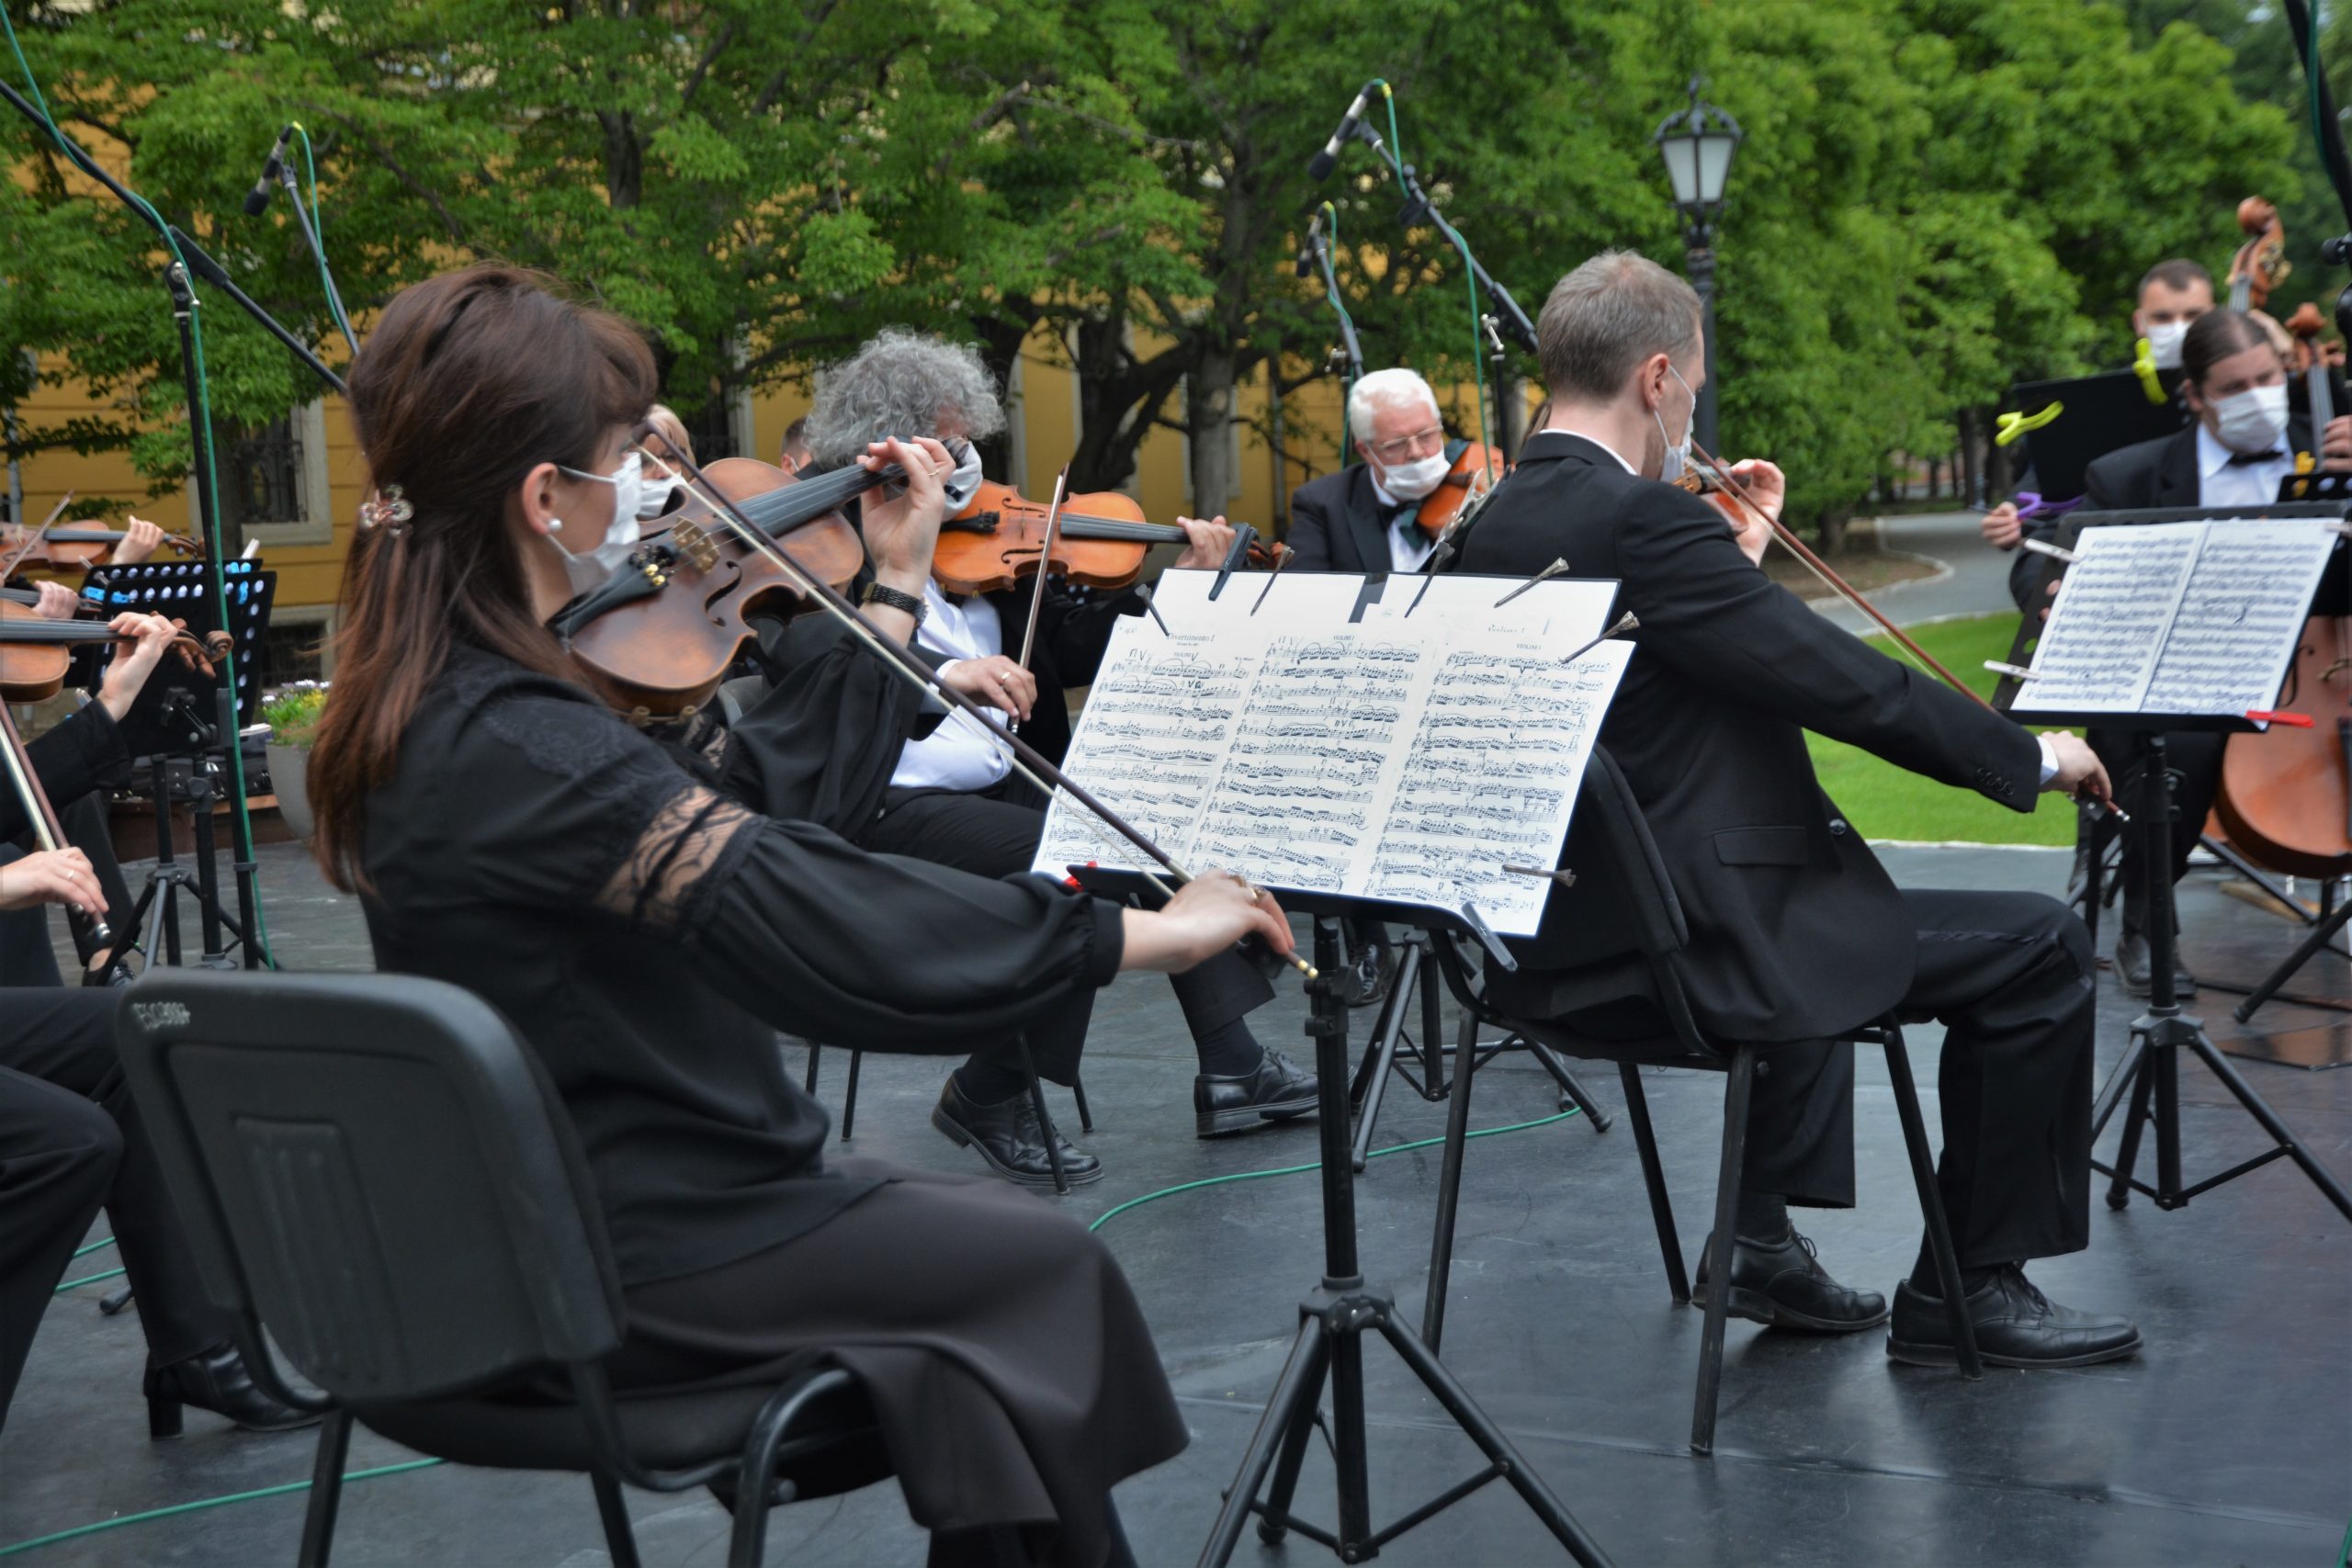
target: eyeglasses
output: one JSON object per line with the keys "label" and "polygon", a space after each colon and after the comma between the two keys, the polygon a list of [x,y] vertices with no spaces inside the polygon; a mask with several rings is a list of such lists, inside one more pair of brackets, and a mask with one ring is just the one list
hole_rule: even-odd
{"label": "eyeglasses", "polygon": [[1416,451],[1424,448],[1434,449],[1442,445],[1443,432],[1442,426],[1433,425],[1417,433],[1370,446],[1371,452],[1385,464],[1392,464],[1408,460]]}

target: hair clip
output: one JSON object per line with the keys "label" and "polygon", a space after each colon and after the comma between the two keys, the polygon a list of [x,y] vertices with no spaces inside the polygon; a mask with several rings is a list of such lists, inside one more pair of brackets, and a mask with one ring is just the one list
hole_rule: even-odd
{"label": "hair clip", "polygon": [[405,500],[401,487],[396,484],[384,488],[380,492],[361,503],[358,517],[360,526],[364,528],[384,527],[394,536],[401,535],[414,514],[413,505]]}

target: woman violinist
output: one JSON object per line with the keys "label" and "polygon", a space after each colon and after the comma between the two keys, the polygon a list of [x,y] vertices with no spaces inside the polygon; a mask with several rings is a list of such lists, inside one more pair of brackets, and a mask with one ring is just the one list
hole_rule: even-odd
{"label": "woman violinist", "polygon": [[[1071,992],[1134,968],[1182,969],[1254,932],[1288,950],[1281,912],[1228,876],[1204,876],[1157,915],[1118,910],[1031,878],[994,881],[859,852],[823,829],[751,811],[591,696],[545,623],[608,564],[607,529],[634,522],[641,464],[628,444],[654,391],[650,353],[617,319],[559,299],[529,273],[481,265],[411,288],[390,301],[350,372],[356,429],[380,500],[353,552],[344,592],[336,694],[311,762],[319,859],[335,882],[359,892],[380,967],[465,984],[523,1027],[574,1118],[599,1193],[631,1326],[614,1370],[627,1384],[657,1384],[769,1365],[823,1346],[864,1382],[914,1518],[935,1532],[933,1562],[995,1561],[990,1529],[1012,1526],[1033,1560],[1082,1568],[1124,1557],[1108,1489],[1182,1448],[1184,1430],[1129,1289],[1110,1257],[1075,1224],[1003,1184],[821,1156],[827,1118],[786,1077],[774,1029],[876,1049],[936,1054],[1023,1027]],[[869,546],[886,560],[936,532],[946,458],[936,444],[892,443],[881,453],[910,476],[903,493],[865,509]]]}

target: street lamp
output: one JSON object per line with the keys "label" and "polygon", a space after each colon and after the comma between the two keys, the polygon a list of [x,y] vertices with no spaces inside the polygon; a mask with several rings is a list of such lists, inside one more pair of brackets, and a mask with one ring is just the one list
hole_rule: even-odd
{"label": "street lamp", "polygon": [[1675,205],[1681,219],[1690,276],[1702,303],[1706,375],[1694,418],[1697,441],[1710,452],[1717,451],[1714,321],[1714,221],[1720,213],[1728,170],[1744,134],[1729,114],[1699,97],[1702,78],[1694,75],[1689,84],[1690,107],[1661,121],[1653,138],[1666,164]]}

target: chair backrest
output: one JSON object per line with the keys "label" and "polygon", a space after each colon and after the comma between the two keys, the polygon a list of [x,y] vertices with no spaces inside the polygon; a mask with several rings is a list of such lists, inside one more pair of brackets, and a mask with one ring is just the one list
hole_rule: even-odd
{"label": "chair backrest", "polygon": [[561,1103],[514,1031],[485,1002],[451,985],[407,976],[238,974],[158,968],[125,992],[117,1029],[125,1071],[169,1178],[209,1294],[221,1306],[266,1326],[299,1371],[340,1402],[361,1405],[431,1398],[500,1382],[537,1366],[594,1360],[620,1342],[621,1300],[590,1181]]}

